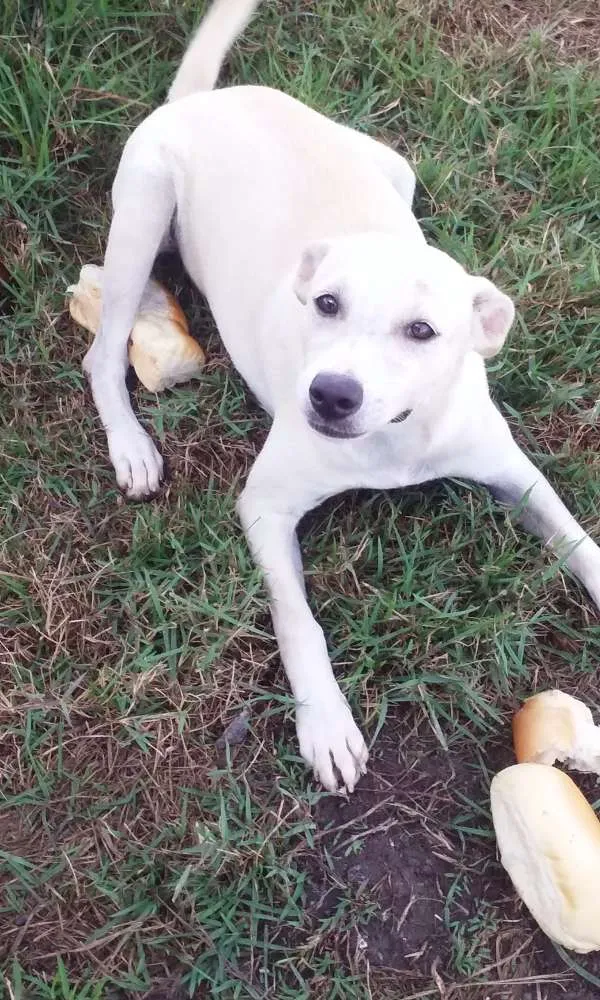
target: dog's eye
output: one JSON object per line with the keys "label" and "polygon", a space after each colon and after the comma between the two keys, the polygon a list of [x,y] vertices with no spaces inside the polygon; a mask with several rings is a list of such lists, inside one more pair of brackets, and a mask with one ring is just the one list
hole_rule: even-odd
{"label": "dog's eye", "polygon": [[407,335],[412,339],[420,341],[426,341],[436,336],[435,330],[427,323],[423,321],[415,321],[407,326],[406,331]]}
{"label": "dog's eye", "polygon": [[339,310],[339,304],[338,300],[334,295],[326,293],[319,296],[315,299],[315,304],[319,312],[324,315],[333,316],[337,314]]}

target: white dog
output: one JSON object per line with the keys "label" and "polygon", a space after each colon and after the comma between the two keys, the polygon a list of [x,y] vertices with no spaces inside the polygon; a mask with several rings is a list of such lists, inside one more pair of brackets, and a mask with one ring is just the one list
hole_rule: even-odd
{"label": "white dog", "polygon": [[212,91],[225,52],[245,26],[259,0],[216,0],[189,48],[170,91],[169,103],[152,113],[127,141],[113,188],[114,213],[106,252],[102,327],[84,362],[120,486],[134,499],[155,493],[162,479],[162,457],[133,414],[125,384],[128,336],[157,252],[174,236],[187,271],[207,298],[232,361],[274,421],[270,434],[252,469],[237,508],[255,558],[265,574],[279,649],[297,704],[297,728],[301,754],[327,788],[352,790],[368,759],[365,743],[334,677],[322,631],[307,606],[296,527],[302,515],[328,497],[353,488],[393,489],[450,475],[484,482],[501,500],[516,505],[525,498],[524,522],[546,542],[566,554],[566,562],[600,605],[600,550],[578,525],[548,483],[516,445],[507,425],[489,397],[484,360],[500,351],[514,318],[513,302],[485,278],[471,276],[449,256],[427,244],[411,210],[416,178],[404,159],[379,142],[333,122],[279,91],[247,85]]}

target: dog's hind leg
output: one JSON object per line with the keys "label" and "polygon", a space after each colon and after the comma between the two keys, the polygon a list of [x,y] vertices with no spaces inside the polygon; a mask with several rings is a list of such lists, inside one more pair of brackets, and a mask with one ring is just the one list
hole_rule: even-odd
{"label": "dog's hind leg", "polygon": [[396,191],[408,206],[412,208],[416,186],[416,176],[406,159],[401,155],[377,140],[371,139],[372,151],[379,166]]}
{"label": "dog's hind leg", "polygon": [[363,152],[367,152],[371,158],[408,206],[412,208],[416,186],[416,176],[410,165],[404,157],[379,140],[365,134],[352,130]]}
{"label": "dog's hind leg", "polygon": [[138,499],[156,492],[160,484],[163,467],[162,458],[148,434],[143,430],[133,412],[125,382],[128,365],[128,339],[156,255],[168,234],[175,205],[174,189],[169,169],[152,145],[139,140],[136,133],[125,148],[113,189],[114,213],[109,235],[104,267],[102,320],[99,332],[84,360],[83,367],[89,377],[94,400],[107,436],[109,452],[119,485],[130,498]]}

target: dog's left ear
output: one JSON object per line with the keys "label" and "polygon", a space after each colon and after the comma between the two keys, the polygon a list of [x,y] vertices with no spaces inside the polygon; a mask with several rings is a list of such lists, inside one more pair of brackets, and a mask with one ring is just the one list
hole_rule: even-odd
{"label": "dog's left ear", "polygon": [[309,288],[310,284],[320,264],[329,251],[329,245],[325,242],[315,242],[307,246],[303,253],[294,286],[294,290],[297,297],[303,305],[307,303]]}
{"label": "dog's left ear", "polygon": [[491,281],[482,277],[474,277],[473,282],[473,348],[485,358],[492,357],[501,350],[514,319],[515,309],[512,300],[498,289]]}

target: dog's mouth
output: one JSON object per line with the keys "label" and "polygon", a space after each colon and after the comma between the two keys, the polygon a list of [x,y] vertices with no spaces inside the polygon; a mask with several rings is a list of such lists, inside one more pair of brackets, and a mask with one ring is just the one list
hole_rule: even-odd
{"label": "dog's mouth", "polygon": [[[320,434],[326,437],[339,440],[353,440],[365,436],[365,432],[356,432],[347,427],[342,427],[320,422],[311,415],[308,418],[308,422],[311,428]],[[406,420],[408,416],[412,413],[412,409],[406,409],[390,420],[388,424],[399,424]]]}
{"label": "dog's mouth", "polygon": [[343,440],[351,440],[363,436],[362,433],[352,432],[351,430],[324,424],[314,420],[309,416],[308,421],[311,428],[323,436],[334,439]]}
{"label": "dog's mouth", "polygon": [[406,409],[399,414],[390,421],[391,424],[395,424],[403,422],[411,413],[413,411],[410,409]]}

